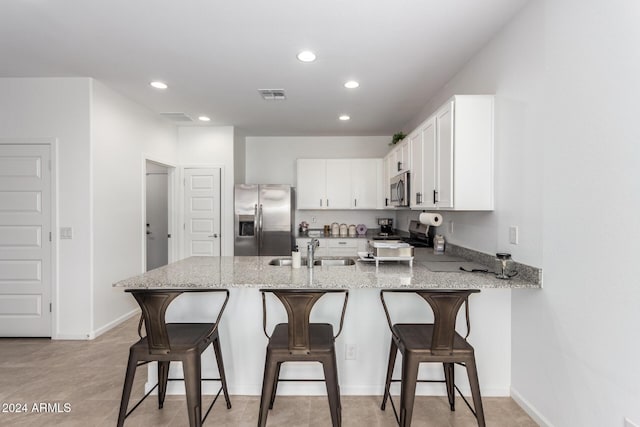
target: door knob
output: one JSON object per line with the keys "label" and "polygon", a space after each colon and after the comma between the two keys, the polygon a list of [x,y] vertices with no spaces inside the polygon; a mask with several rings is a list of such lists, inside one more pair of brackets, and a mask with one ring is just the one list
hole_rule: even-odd
{"label": "door knob", "polygon": [[217,238],[218,236],[218,234],[215,234],[207,236],[210,237]]}

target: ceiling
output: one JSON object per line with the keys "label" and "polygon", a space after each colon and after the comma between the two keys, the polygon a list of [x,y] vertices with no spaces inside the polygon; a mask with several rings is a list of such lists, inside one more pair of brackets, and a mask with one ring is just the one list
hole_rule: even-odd
{"label": "ceiling", "polygon": [[[183,112],[195,118],[202,114],[211,117],[210,125],[234,125],[252,136],[389,135],[399,130],[418,113],[432,95],[448,81],[528,0],[328,0],[317,1],[297,0],[1,0],[0,8],[0,77],[92,77],[156,112]],[[264,101],[256,90],[266,88],[285,89],[286,101]],[[305,48],[314,51],[318,58],[313,64],[297,61],[296,54]],[[159,91],[148,86],[151,80],[162,80],[170,86],[166,91]],[[342,86],[349,79],[360,81],[360,88],[350,90]],[[340,114],[349,114],[352,120],[345,122],[337,120]]]}

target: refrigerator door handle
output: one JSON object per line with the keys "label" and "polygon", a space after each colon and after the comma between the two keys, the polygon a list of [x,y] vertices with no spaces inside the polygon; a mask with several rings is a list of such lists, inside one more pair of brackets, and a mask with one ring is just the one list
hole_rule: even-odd
{"label": "refrigerator door handle", "polygon": [[254,228],[253,235],[254,233],[254,238],[256,241],[257,242],[259,238],[258,234],[258,206],[256,203],[254,206]]}
{"label": "refrigerator door handle", "polygon": [[260,204],[259,211],[259,236],[260,234],[259,241],[259,246],[262,247],[263,227],[263,208],[262,204]]}

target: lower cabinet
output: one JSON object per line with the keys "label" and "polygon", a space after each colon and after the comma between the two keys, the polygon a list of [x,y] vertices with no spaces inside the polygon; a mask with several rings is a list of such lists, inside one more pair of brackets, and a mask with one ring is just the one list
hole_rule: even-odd
{"label": "lower cabinet", "polygon": [[[357,253],[366,251],[367,243],[367,239],[363,238],[319,238],[320,245],[315,251],[315,256],[319,257],[326,256],[336,256],[353,257],[357,256]],[[306,257],[307,245],[311,238],[297,238],[296,243],[301,253],[302,257]]]}

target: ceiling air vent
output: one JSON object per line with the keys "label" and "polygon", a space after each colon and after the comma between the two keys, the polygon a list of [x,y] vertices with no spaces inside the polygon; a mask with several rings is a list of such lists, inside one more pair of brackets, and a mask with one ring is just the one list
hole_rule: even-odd
{"label": "ceiling air vent", "polygon": [[285,100],[286,98],[285,92],[284,89],[259,89],[258,91],[264,100],[272,101],[276,101]]}
{"label": "ceiling air vent", "polygon": [[175,122],[193,122],[192,118],[186,114],[182,112],[161,112],[160,115],[165,118]]}

